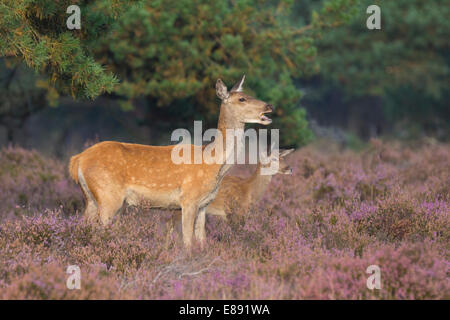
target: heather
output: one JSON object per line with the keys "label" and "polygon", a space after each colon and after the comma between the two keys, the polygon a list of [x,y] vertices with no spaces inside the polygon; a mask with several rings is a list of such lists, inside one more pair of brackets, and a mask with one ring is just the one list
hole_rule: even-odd
{"label": "heather", "polygon": [[[68,179],[66,163],[43,156],[37,152],[11,147],[0,150],[0,299],[446,299],[450,299],[449,264],[450,222],[450,146],[429,140],[413,144],[375,141],[361,151],[346,150],[327,142],[313,144],[299,150],[286,158],[294,171],[293,175],[278,175],[274,177],[263,199],[245,216],[231,216],[228,222],[208,216],[206,249],[195,247],[191,256],[186,255],[177,233],[167,234],[166,225],[170,212],[132,207],[125,209],[110,226],[104,227],[84,221],[81,214],[83,208],[81,195],[74,183]],[[81,290],[67,290],[66,267],[77,264],[81,270]],[[367,277],[366,270],[369,265],[379,265],[381,272],[381,289],[369,290],[366,285]],[[253,168],[239,166],[234,173],[248,175]]]}
{"label": "heather", "polygon": [[68,179],[67,164],[44,156],[33,150],[28,150],[20,148],[7,147],[0,150],[0,221],[5,218],[27,215],[38,211],[42,211],[46,209],[54,209],[61,206],[64,207],[64,212],[68,214],[74,213],[77,210],[81,210],[82,205],[81,192],[78,191],[79,188]]}

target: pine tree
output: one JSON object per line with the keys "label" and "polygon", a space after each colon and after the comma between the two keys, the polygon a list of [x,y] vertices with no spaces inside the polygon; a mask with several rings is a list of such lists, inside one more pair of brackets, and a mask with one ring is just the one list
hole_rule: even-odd
{"label": "pine tree", "polygon": [[[450,64],[449,65],[450,7],[446,0],[437,0],[426,2],[419,0],[406,0],[384,1],[361,0],[357,6],[358,14],[351,20],[350,24],[335,28],[324,34],[318,46],[320,54],[318,60],[321,66],[324,82],[322,88],[339,88],[345,95],[347,105],[353,104],[364,113],[370,113],[374,102],[382,106],[381,111],[387,121],[408,123],[408,127],[412,128],[417,125],[432,132],[439,127],[448,127],[450,123],[450,113],[448,109]],[[381,30],[368,30],[366,26],[366,8],[372,4],[377,4],[381,9]],[[326,92],[320,97],[326,101]],[[358,110],[350,110],[354,114]]]}
{"label": "pine tree", "polygon": [[[95,1],[65,0],[61,1],[47,0],[0,0],[0,56],[14,58],[17,62],[24,61],[31,68],[48,76],[50,85],[55,86],[59,92],[77,97],[94,98],[104,92],[111,92],[118,81],[117,77],[94,59],[91,51],[93,45],[103,37],[119,14],[125,10],[132,1]],[[70,15],[65,12],[70,5],[79,5],[82,14],[80,30],[68,30],[66,20]]]}
{"label": "pine tree", "polygon": [[[314,40],[323,28],[333,27],[348,19],[349,9],[356,0],[328,0],[320,11],[306,24],[292,16],[292,1],[254,0],[218,1],[198,0],[156,1],[145,0],[137,1],[99,0],[95,1],[67,0],[0,0],[0,56],[22,61],[38,72],[47,76],[49,89],[54,87],[59,93],[92,99],[105,92],[112,92],[123,100],[122,105],[130,107],[133,99],[143,97],[161,107],[181,103],[195,105],[195,112],[209,118],[215,117],[217,110],[213,84],[219,76],[230,85],[243,74],[248,74],[247,87],[252,90],[254,95],[277,106],[275,120],[275,126],[287,128],[289,134],[283,135],[285,144],[303,144],[310,140],[311,134],[308,128],[304,110],[299,107],[300,92],[294,84],[294,79],[318,70]],[[69,15],[65,11],[69,5],[78,5],[81,9],[81,30],[68,30],[66,24]]]}

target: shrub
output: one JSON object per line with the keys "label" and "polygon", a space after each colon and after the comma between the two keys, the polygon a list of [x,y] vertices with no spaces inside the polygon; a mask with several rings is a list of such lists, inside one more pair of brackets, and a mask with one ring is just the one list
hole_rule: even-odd
{"label": "shrub", "polygon": [[[425,145],[413,148],[375,141],[371,148],[360,153],[352,151],[321,151],[312,146],[299,150],[288,159],[294,170],[293,176],[279,175],[274,177],[262,200],[244,216],[231,216],[229,223],[208,215],[206,251],[195,246],[192,258],[185,255],[178,235],[167,236],[165,222],[170,212],[129,207],[107,227],[88,223],[69,206],[58,207],[60,199],[80,199],[73,183],[66,180],[64,165],[54,160],[45,158],[34,152],[11,148],[1,151],[0,180],[9,182],[1,186],[10,196],[20,189],[29,201],[16,218],[6,218],[6,213],[0,227],[0,299],[178,299],[182,298],[199,299],[450,299],[450,284],[448,280],[448,244],[450,240],[449,198],[445,191],[449,189],[448,173],[450,149],[447,145]],[[66,267],[74,264],[80,267],[82,275],[81,290],[68,291],[65,285],[67,278]],[[366,268],[371,265],[379,265],[381,272],[381,290],[368,290]],[[5,177],[27,177],[30,182],[17,185],[14,180]],[[317,186],[330,186],[329,191],[318,197]],[[66,193],[55,187],[60,180],[67,182]],[[2,209],[9,208],[6,197]],[[247,172],[249,167],[240,169],[242,174]],[[58,208],[42,210],[47,206]]]}

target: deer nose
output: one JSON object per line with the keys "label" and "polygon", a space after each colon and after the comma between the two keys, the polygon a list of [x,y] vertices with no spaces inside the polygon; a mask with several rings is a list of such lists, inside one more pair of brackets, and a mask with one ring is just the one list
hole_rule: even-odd
{"label": "deer nose", "polygon": [[271,112],[273,111],[273,105],[269,104],[268,104],[265,106],[266,110],[266,111]]}

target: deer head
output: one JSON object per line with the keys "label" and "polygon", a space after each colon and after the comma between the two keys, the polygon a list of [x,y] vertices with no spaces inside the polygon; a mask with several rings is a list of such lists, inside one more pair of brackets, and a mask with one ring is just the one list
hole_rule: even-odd
{"label": "deer head", "polygon": [[273,107],[272,105],[243,93],[243,85],[245,78],[245,74],[232,88],[229,93],[226,86],[221,79],[218,79],[216,83],[216,91],[217,95],[222,101],[221,112],[226,114],[227,119],[231,118],[235,121],[241,123],[259,123],[265,125],[271,124],[272,120],[264,115],[273,111]]}
{"label": "deer head", "polygon": [[272,163],[274,163],[278,162],[278,169],[277,171],[273,171],[272,174],[292,174],[292,170],[290,166],[286,163],[285,158],[287,155],[294,151],[294,149],[285,149],[287,150],[280,149],[278,153],[278,154],[272,151],[271,149],[271,153],[268,157],[263,151],[260,155],[262,161],[260,162],[262,168],[270,168],[272,167]]}

